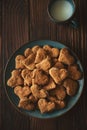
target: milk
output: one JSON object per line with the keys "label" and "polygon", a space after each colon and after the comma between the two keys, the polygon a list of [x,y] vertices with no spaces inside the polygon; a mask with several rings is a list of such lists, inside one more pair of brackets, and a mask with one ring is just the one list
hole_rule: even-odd
{"label": "milk", "polygon": [[73,8],[70,2],[69,2],[65,0],[59,0],[55,2],[54,3],[51,8],[51,13],[52,17],[59,21],[66,21],[67,20],[72,16],[73,12]]}

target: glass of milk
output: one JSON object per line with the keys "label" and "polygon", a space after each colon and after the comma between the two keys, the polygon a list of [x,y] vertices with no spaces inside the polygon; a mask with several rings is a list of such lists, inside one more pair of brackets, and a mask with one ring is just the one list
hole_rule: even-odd
{"label": "glass of milk", "polygon": [[79,27],[78,26],[77,22],[74,20],[73,19],[73,18],[76,8],[75,4],[73,0],[52,0],[49,5],[48,8],[48,12],[51,19],[52,20],[55,22],[60,23],[64,23],[68,22],[69,23],[75,28]]}

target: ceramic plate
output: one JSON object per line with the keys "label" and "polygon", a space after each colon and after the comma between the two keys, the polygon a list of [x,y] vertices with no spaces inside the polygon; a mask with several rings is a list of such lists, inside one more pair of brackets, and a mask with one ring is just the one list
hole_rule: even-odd
{"label": "ceramic plate", "polygon": [[[42,40],[38,41],[33,41],[26,44],[21,47],[12,55],[7,64],[5,70],[4,79],[5,85],[5,89],[8,97],[10,101],[15,107],[16,109],[25,114],[31,116],[39,118],[52,118],[57,117],[62,115],[68,111],[76,104],[78,100],[81,95],[83,89],[84,79],[83,77],[81,80],[78,80],[79,84],[79,89],[76,95],[72,97],[70,97],[67,105],[64,109],[58,110],[53,111],[52,113],[42,114],[38,111],[40,110],[30,111],[18,108],[17,106],[19,101],[19,98],[14,94],[13,89],[7,86],[7,81],[11,75],[11,71],[15,68],[15,57],[19,54],[23,54],[25,49],[27,48],[31,48],[36,45],[38,45],[42,46],[47,44],[52,46],[53,47],[61,49],[62,48],[66,47],[66,46],[58,42],[47,40]],[[74,54],[71,50],[71,52],[74,56],[76,59],[81,71],[83,72],[83,69],[81,64],[79,60],[75,54],[75,52]]]}

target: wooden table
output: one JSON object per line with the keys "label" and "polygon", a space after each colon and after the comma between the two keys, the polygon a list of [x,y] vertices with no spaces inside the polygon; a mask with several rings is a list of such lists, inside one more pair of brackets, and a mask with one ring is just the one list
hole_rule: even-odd
{"label": "wooden table", "polygon": [[75,2],[77,6],[76,16],[80,22],[80,26],[77,30],[72,28],[67,25],[61,25],[55,24],[52,22],[50,20],[47,13],[47,6],[50,1],[51,0],[0,0],[0,61],[0,81],[4,80],[2,75],[7,61],[10,56],[14,51],[27,42],[33,40],[49,39],[59,41],[70,47],[78,56],[82,62],[85,73],[85,81],[83,93],[77,104],[76,104],[74,108],[64,115],[58,118],[50,120],[45,120],[37,119],[30,117],[23,116],[22,114],[18,113],[10,103],[5,93],[3,84],[4,83],[0,82],[0,130],[87,130],[87,0],[75,0]]}

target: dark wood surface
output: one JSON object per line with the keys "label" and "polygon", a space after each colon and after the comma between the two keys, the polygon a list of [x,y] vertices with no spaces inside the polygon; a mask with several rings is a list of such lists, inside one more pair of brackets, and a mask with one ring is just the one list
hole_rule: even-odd
{"label": "dark wood surface", "polygon": [[[77,6],[76,14],[76,18],[78,18],[80,25],[79,29],[76,30],[72,28],[67,25],[61,25],[55,24],[52,22],[50,20],[47,13],[47,6],[50,1],[51,0],[0,0],[0,130],[87,130],[87,0],[75,0],[75,2]],[[68,46],[77,54],[81,61],[82,62],[85,73],[85,80],[84,89],[80,99],[79,100],[75,107],[70,110],[69,112],[62,116],[55,119],[47,120],[36,119],[31,117],[27,117],[17,112],[14,108],[10,103],[5,93],[3,84],[2,79],[3,81],[3,76],[4,68],[11,54],[22,45],[29,41],[34,40],[38,40],[40,39],[47,39],[56,40],[61,42]]]}

